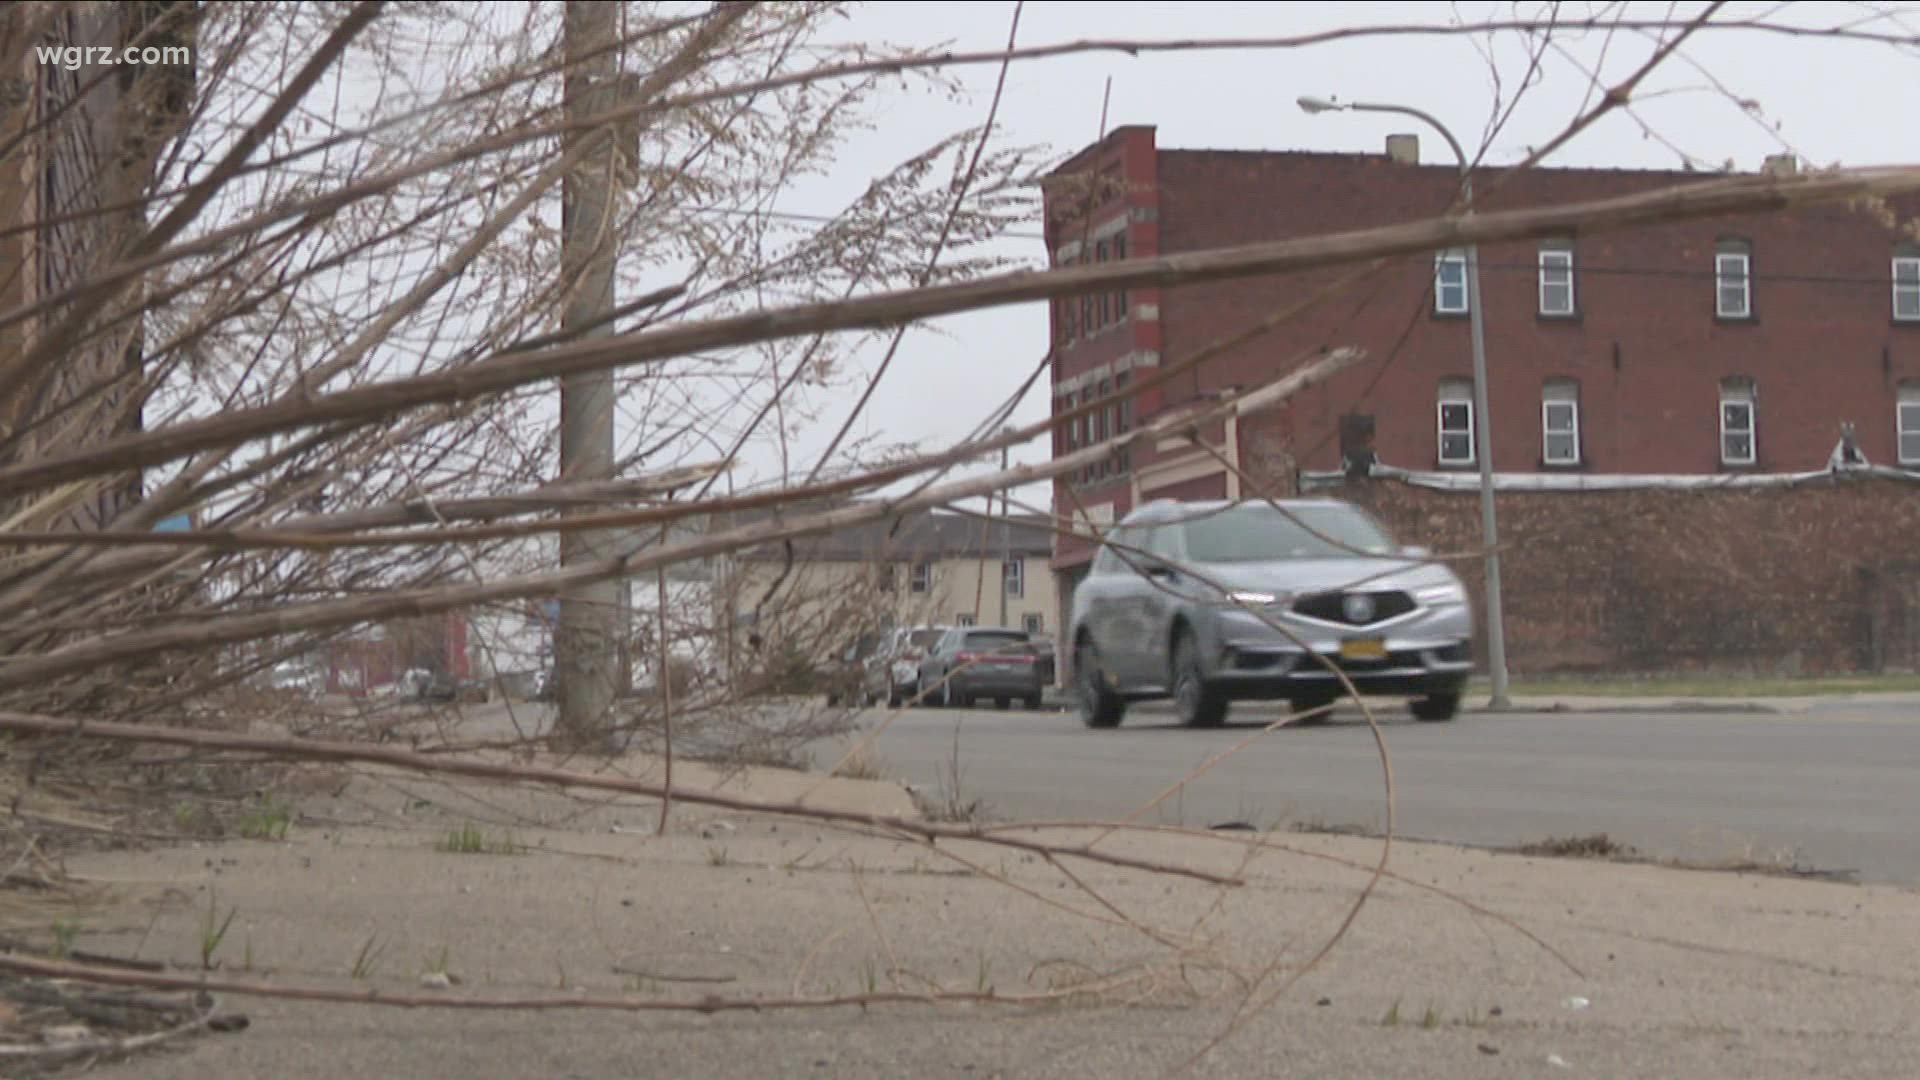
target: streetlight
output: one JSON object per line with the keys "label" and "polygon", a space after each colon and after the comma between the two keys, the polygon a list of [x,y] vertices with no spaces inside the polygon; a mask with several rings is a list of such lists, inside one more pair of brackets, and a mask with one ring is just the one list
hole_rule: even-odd
{"label": "streetlight", "polygon": [[[1492,682],[1491,706],[1508,706],[1508,681],[1501,596],[1497,531],[1492,478],[1492,459],[1485,349],[1477,244],[1470,244],[1467,250],[1467,284],[1473,359],[1475,424],[1480,483],[1480,498],[1486,570],[1486,596],[1490,675]],[[1312,96],[1299,96],[1297,106],[1309,114],[1337,111],[1379,112],[1410,116],[1429,125],[1443,137],[1458,158],[1466,215],[1473,214],[1472,183],[1468,160],[1461,145],[1447,127],[1430,114],[1416,108],[1399,105],[1355,102],[1341,103]]]}

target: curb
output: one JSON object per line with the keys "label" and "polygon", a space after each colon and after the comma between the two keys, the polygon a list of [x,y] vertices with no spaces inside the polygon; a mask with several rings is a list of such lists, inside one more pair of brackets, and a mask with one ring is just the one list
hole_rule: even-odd
{"label": "curb", "polygon": [[1595,715],[1623,714],[1700,715],[1781,715],[1784,711],[1773,706],[1752,702],[1660,701],[1597,705],[1573,705],[1557,701],[1500,706],[1478,705],[1463,707],[1463,712],[1478,714],[1520,714],[1543,713]]}

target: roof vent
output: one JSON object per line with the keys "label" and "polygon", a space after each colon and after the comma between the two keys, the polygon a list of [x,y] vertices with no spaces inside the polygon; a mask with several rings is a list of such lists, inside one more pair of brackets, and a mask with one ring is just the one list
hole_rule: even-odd
{"label": "roof vent", "polygon": [[1762,173],[1774,176],[1795,176],[1798,172],[1798,165],[1796,156],[1790,153],[1767,155],[1764,161]]}
{"label": "roof vent", "polygon": [[1398,163],[1412,165],[1420,164],[1418,135],[1403,133],[1387,135],[1385,144],[1386,152],[1389,159]]}

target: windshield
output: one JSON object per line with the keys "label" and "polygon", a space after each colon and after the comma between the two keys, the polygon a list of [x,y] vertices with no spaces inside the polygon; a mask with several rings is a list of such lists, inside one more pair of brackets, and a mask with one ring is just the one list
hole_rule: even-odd
{"label": "windshield", "polygon": [[944,632],[937,629],[927,629],[912,631],[905,642],[908,647],[924,649],[930,647],[940,639]]}
{"label": "windshield", "polygon": [[1394,554],[1398,545],[1362,513],[1349,507],[1329,506],[1292,509],[1292,518],[1265,504],[1247,503],[1188,522],[1183,526],[1187,559],[1195,563],[1227,563]]}

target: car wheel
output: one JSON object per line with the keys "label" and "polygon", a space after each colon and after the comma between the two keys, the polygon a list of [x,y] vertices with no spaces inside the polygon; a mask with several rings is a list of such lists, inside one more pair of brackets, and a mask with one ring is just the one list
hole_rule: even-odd
{"label": "car wheel", "polygon": [[1442,722],[1452,720],[1457,714],[1460,701],[1460,693],[1451,693],[1431,694],[1426,697],[1414,700],[1411,705],[1411,711],[1416,719],[1429,722]]}
{"label": "car wheel", "polygon": [[1218,689],[1207,686],[1200,669],[1198,651],[1191,631],[1182,629],[1175,647],[1173,691],[1177,710],[1184,724],[1190,727],[1216,727],[1223,723],[1228,711],[1228,703]]}
{"label": "car wheel", "polygon": [[1008,709],[1011,704],[1011,699],[1004,697],[994,699],[996,708],[1003,711]]}
{"label": "car wheel", "polygon": [[1028,710],[1032,711],[1036,711],[1040,709],[1042,705],[1042,698],[1039,696],[1031,696],[1023,699],[1023,707]]}
{"label": "car wheel", "polygon": [[1077,706],[1083,723],[1090,728],[1103,729],[1117,727],[1123,719],[1125,708],[1124,700],[1109,687],[1107,678],[1100,664],[1097,652],[1090,643],[1083,643],[1076,649],[1074,660]]}
{"label": "car wheel", "polygon": [[887,696],[887,704],[889,709],[899,709],[902,705],[902,697],[897,688],[890,687]]}

